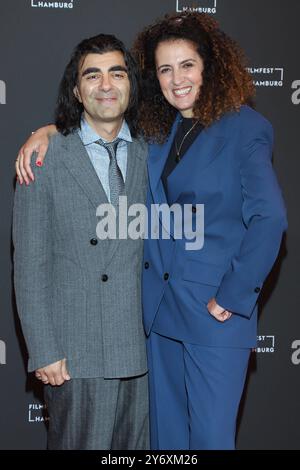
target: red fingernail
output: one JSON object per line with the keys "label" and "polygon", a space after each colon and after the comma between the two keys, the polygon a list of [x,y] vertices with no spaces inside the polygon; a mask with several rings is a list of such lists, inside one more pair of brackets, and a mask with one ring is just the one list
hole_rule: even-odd
{"label": "red fingernail", "polygon": [[37,161],[36,164],[38,166],[42,166],[42,165],[41,161]]}

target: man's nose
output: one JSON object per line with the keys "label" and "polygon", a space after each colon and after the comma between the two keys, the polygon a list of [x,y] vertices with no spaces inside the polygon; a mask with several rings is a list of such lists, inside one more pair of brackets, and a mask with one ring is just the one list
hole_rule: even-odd
{"label": "man's nose", "polygon": [[111,78],[109,74],[103,74],[101,82],[101,86],[100,84],[102,90],[107,91],[111,89]]}

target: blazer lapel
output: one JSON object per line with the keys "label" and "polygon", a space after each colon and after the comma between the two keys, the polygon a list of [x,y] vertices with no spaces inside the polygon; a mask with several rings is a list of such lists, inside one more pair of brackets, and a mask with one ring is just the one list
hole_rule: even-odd
{"label": "blazer lapel", "polygon": [[[64,143],[66,151],[63,162],[87,196],[95,208],[95,216],[97,207],[101,204],[105,203],[109,203],[105,192],[91,162],[84,146],[78,134],[75,133],[68,136]],[[127,165],[125,187],[125,193],[127,196],[128,208],[134,199],[137,186],[142,179],[146,159],[141,146],[135,138],[132,143],[128,142],[127,147],[128,151],[127,156]],[[105,267],[109,264],[119,244],[119,237],[115,239],[107,239],[102,241],[103,250],[105,259]],[[118,213],[116,223],[118,228]]]}
{"label": "blazer lapel", "polygon": [[161,203],[163,198],[166,203],[166,198],[161,180],[161,175],[163,171],[171,146],[180,120],[180,115],[178,114],[172,127],[171,132],[167,140],[163,145],[153,144],[151,145],[150,150],[148,161],[148,170],[150,187],[152,192],[155,203]]}
{"label": "blazer lapel", "polygon": [[108,199],[99,179],[91,162],[87,152],[78,134],[74,133],[67,136],[65,143],[66,153],[63,162],[92,203],[96,209],[101,203],[108,203]]}
{"label": "blazer lapel", "polygon": [[[136,202],[136,192],[139,184],[143,184],[143,177],[145,177],[146,167],[146,160],[145,155],[140,154],[142,151],[137,139],[133,139],[133,142],[127,142],[127,164],[125,184],[125,194],[127,198],[127,209],[132,204]],[[113,240],[109,240],[108,250],[106,256],[107,265],[109,264],[115,253],[118,247],[120,239],[117,235],[117,238]],[[116,219],[117,228],[118,230],[119,219],[119,215],[117,210],[117,221]]]}
{"label": "blazer lapel", "polygon": [[147,159],[148,147],[146,148],[139,143],[139,140],[134,138],[132,142],[127,142],[127,167],[125,187],[125,192],[127,196],[128,206],[136,202],[136,190],[139,185],[142,184],[143,178],[145,178],[146,170],[146,163]]}
{"label": "blazer lapel", "polygon": [[[168,203],[173,204],[178,198],[181,193],[189,187],[188,183],[192,172],[200,173],[213,162],[225,144],[226,139],[222,131],[222,124],[218,122],[206,129],[204,129],[188,150],[182,160],[168,177],[168,202],[161,179],[161,177],[180,119],[180,115],[178,114],[174,123],[169,137],[166,143],[162,145],[153,145],[150,154],[148,161],[148,168],[150,187],[155,205],[158,204]],[[170,227],[166,226],[162,218],[161,212],[159,216],[164,229],[174,237],[173,230],[173,213],[171,213],[171,220]]]}
{"label": "blazer lapel", "polygon": [[214,161],[224,146],[226,141],[225,136],[220,131],[218,123],[217,123],[210,127],[211,128],[204,129],[189,148],[183,158],[169,176],[167,181],[168,187],[168,198],[170,203],[175,203],[182,191],[186,191],[189,187],[189,181],[191,177],[191,172],[200,176],[203,171]]}
{"label": "blazer lapel", "polygon": [[[95,236],[96,234],[97,221],[96,210],[100,204],[109,203],[105,192],[94,168],[91,162],[88,154],[78,134],[74,133],[67,136],[64,144],[66,151],[64,157],[63,162],[78,184],[82,189],[94,207],[95,213]],[[110,252],[113,248],[113,244],[117,241],[108,239],[101,240],[101,248],[100,255],[103,260],[103,270],[108,265]]]}
{"label": "blazer lapel", "polygon": [[[159,205],[164,204],[168,204],[167,198],[161,178],[162,173],[171,148],[172,143],[177,130],[178,125],[180,120],[180,114],[178,114],[175,120],[173,125],[169,136],[165,144],[161,145],[153,144],[150,151],[148,161],[148,167],[149,183],[151,192],[153,197],[154,203]],[[173,237],[173,214],[171,214],[170,226],[166,225],[162,217],[162,213],[159,211],[159,218],[162,225],[167,232]]]}

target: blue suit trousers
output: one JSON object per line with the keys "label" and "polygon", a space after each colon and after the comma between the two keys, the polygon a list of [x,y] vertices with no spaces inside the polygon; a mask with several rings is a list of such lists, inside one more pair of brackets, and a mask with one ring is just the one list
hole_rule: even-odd
{"label": "blue suit trousers", "polygon": [[148,339],[148,359],[149,363],[151,448],[157,450],[166,449],[170,450],[177,449],[211,450],[228,449],[235,449],[236,420],[240,401],[244,386],[250,353],[250,348],[239,348],[207,347],[179,341],[159,335],[152,331]]}

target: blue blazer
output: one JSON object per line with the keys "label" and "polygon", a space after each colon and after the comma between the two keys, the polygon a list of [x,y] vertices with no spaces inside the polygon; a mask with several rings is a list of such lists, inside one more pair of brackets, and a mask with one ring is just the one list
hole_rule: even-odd
{"label": "blue blazer", "polygon": [[[147,336],[152,331],[183,341],[209,346],[234,347],[255,347],[257,334],[257,301],[263,282],[271,269],[279,250],[283,233],[287,226],[285,206],[272,165],[273,132],[270,123],[254,110],[244,105],[239,112],[228,113],[208,128],[202,131],[168,178],[168,200],[170,204],[193,204],[192,217],[197,217],[196,204],[204,204],[204,246],[196,251],[186,251],[186,239],[175,239],[172,216],[169,230],[160,213],[159,231],[165,225],[169,238],[149,238],[145,240],[144,253],[143,289],[144,323]],[[152,205],[167,203],[161,176],[180,118],[178,114],[168,139],[164,145],[151,145],[148,162],[149,179],[148,204],[148,214]],[[219,322],[209,314],[206,305],[213,296],[223,308],[235,313],[227,322]]]}

